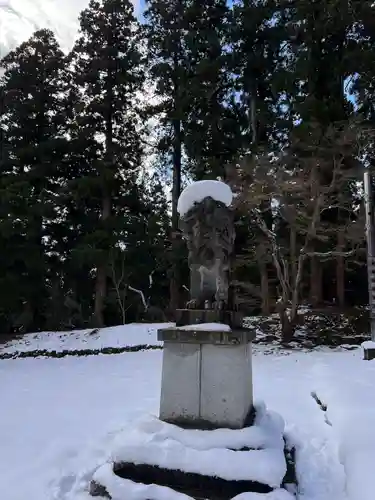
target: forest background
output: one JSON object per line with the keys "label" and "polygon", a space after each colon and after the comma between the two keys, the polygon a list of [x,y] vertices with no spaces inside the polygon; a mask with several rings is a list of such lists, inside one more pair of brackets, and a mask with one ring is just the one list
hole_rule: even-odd
{"label": "forest background", "polygon": [[173,311],[187,300],[188,275],[186,249],[178,227],[177,199],[185,184],[199,179],[223,179],[237,194],[235,206],[237,240],[232,280],[239,308],[249,315],[278,313],[285,341],[294,336],[301,304],[316,310],[336,309],[343,312],[368,305],[368,296],[362,174],[374,165],[375,81],[375,6],[368,0],[240,0],[228,3],[224,0],[146,0],[142,19],[136,20],[130,0],[93,0],[80,16],[80,32],[70,54],[63,53],[52,32],[42,29],[0,61],[0,333],[110,326],[131,321],[173,319]]}

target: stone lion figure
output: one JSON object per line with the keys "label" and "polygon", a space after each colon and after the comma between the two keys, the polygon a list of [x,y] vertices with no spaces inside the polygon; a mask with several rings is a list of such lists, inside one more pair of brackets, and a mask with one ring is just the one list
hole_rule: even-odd
{"label": "stone lion figure", "polygon": [[215,200],[209,196],[195,204],[180,220],[180,227],[186,240],[189,253],[188,260],[190,271],[190,298],[186,308],[197,309],[225,309],[228,305],[229,274],[230,266],[230,257],[233,250],[235,235],[232,210],[223,203]]}

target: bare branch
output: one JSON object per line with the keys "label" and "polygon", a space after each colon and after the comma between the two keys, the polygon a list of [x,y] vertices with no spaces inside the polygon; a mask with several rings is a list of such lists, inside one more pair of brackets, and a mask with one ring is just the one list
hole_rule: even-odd
{"label": "bare branch", "polygon": [[138,293],[141,297],[143,305],[144,305],[145,311],[147,311],[148,307],[143,291],[140,290],[133,287],[129,285],[128,286],[129,290],[134,291],[132,292]]}
{"label": "bare branch", "polygon": [[305,252],[305,255],[309,257],[318,257],[324,259],[326,259],[338,257],[349,257],[355,255],[358,251],[358,249],[353,249],[349,251],[336,251],[318,252],[314,251],[310,252]]}
{"label": "bare branch", "polygon": [[116,263],[113,249],[111,249],[110,256],[110,265],[112,277],[112,282],[114,286],[116,294],[118,304],[121,310],[122,324],[126,324],[126,313],[127,309],[125,307],[125,298],[121,292],[121,285],[124,278],[125,270],[125,258],[122,259],[121,264],[121,274],[119,278],[116,277]]}
{"label": "bare branch", "polygon": [[[246,158],[241,159],[238,166],[239,178],[234,182],[238,193],[236,204],[246,215],[251,214],[267,243],[268,248],[281,290],[280,311],[284,322],[287,304],[292,303],[288,322],[295,320],[300,299],[300,292],[304,267],[306,259],[313,257],[324,259],[353,257],[359,252],[364,241],[363,216],[358,208],[360,194],[351,197],[348,193],[358,180],[358,154],[359,150],[358,135],[358,128],[355,123],[343,123],[339,122],[323,128],[317,123],[307,123],[307,132],[291,137],[290,146],[278,155]],[[315,251],[318,242],[325,245],[324,252]],[[247,253],[247,258],[253,258],[254,250]],[[327,250],[332,244],[337,246],[331,250]],[[249,244],[256,245],[258,240]]]}

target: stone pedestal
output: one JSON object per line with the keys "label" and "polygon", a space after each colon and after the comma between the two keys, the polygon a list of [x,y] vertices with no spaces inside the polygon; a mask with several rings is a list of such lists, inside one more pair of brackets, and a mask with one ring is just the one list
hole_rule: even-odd
{"label": "stone pedestal", "polygon": [[364,360],[366,360],[370,361],[374,359],[375,359],[375,342],[373,341],[366,341],[362,343],[362,345],[364,353]]}
{"label": "stone pedestal", "polygon": [[227,331],[184,330],[177,328],[158,330],[158,339],[164,341],[160,419],[174,424],[197,428],[242,428],[247,424],[252,412],[253,401],[252,384],[252,364],[251,360],[253,333],[247,330]]}
{"label": "stone pedestal", "polygon": [[374,359],[375,359],[375,348],[371,349],[371,348],[369,349],[364,349],[364,360],[366,360],[370,361]]}

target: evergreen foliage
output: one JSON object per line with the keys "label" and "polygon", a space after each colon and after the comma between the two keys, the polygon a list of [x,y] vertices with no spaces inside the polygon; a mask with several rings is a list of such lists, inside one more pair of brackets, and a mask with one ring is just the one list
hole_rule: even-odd
{"label": "evergreen foliage", "polygon": [[49,292],[56,269],[53,251],[54,228],[52,223],[56,216],[56,195],[59,188],[59,166],[67,152],[67,142],[64,132],[64,111],[63,104],[65,59],[51,31],[37,31],[32,38],[2,60],[3,76],[1,80],[1,95],[2,111],[0,119],[1,132],[0,195],[0,237],[3,251],[1,260],[0,285],[4,293],[0,304],[1,324],[3,329],[24,325],[28,329],[38,329],[44,324]]}
{"label": "evergreen foliage", "polygon": [[237,236],[234,280],[242,307],[247,313],[279,311],[286,339],[292,337],[295,325],[287,324],[286,309],[306,302],[318,307],[363,305],[367,303],[363,203],[360,184],[364,167],[374,166],[375,86],[375,6],[368,0],[233,0],[146,0],[142,22],[136,21],[131,0],[92,0],[79,17],[80,33],[69,55],[62,52],[52,32],[42,29],[2,59],[0,66],[0,270],[0,333],[108,325],[142,319],[163,319],[185,300],[187,282],[186,249],[178,229],[177,201],[184,182],[204,178],[223,178],[239,192],[236,209]]}

